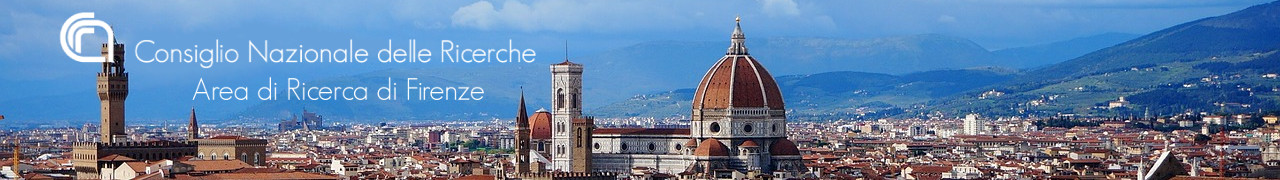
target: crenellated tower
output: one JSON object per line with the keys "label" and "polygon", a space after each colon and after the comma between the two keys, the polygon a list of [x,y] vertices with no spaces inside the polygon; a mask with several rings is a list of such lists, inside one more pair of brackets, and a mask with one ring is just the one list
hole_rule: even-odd
{"label": "crenellated tower", "polygon": [[592,137],[595,128],[593,117],[587,117],[583,118],[574,118],[572,125],[572,151],[570,172],[592,172],[593,165],[592,164],[593,159],[592,155],[591,146],[593,144]]}
{"label": "crenellated tower", "polygon": [[[125,70],[124,65],[124,44],[113,43],[103,44],[101,52],[102,56],[109,59],[102,63],[102,71],[97,74],[97,90],[101,105],[101,123],[100,130],[101,142],[108,143],[128,141],[125,131],[125,110],[125,100],[128,95],[128,74]],[[109,55],[110,48],[114,48],[114,56]]]}

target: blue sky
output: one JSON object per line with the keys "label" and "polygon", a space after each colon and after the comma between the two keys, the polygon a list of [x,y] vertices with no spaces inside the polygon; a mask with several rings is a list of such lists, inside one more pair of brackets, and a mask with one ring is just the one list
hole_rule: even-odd
{"label": "blue sky", "polygon": [[[805,1],[783,0],[735,1],[620,1],[616,0],[480,1],[294,1],[53,1],[5,1],[0,4],[0,85],[0,101],[92,91],[83,86],[93,82],[84,73],[97,71],[97,66],[80,64],[64,56],[57,44],[59,27],[70,15],[81,12],[96,12],[97,18],[113,25],[118,39],[132,48],[134,42],[147,38],[166,48],[210,47],[217,38],[225,45],[243,49],[245,41],[269,40],[274,43],[342,47],[350,39],[376,49],[375,43],[396,40],[414,39],[427,42],[448,39],[473,47],[502,47],[511,39],[517,47],[538,49],[544,61],[561,59],[565,41],[570,42],[572,56],[580,56],[648,41],[679,40],[704,41],[723,41],[728,38],[733,17],[740,15],[748,38],[775,37],[821,37],[857,39],[935,33],[967,38],[991,50],[1031,45],[1111,32],[1144,34],[1187,21],[1224,14],[1266,2],[1261,0],[903,0]],[[184,64],[145,64],[129,62],[131,72],[164,75],[140,77],[134,88],[180,88],[185,92],[196,77],[226,81],[252,78],[251,82],[240,85],[255,86],[262,77],[287,75],[301,78],[328,77],[355,74],[393,67],[386,65],[353,66],[341,71],[307,72],[318,65],[289,65],[283,66],[231,65],[210,69]],[[546,62],[527,65],[535,69],[544,69]]]}
{"label": "blue sky", "polygon": [[118,38],[127,43],[149,38],[166,47],[210,46],[216,38],[240,47],[245,40],[268,40],[309,45],[342,44],[347,40],[418,39],[422,41],[449,39],[477,46],[505,45],[507,39],[513,39],[516,44],[549,52],[560,52],[565,41],[571,42],[573,53],[581,55],[646,41],[675,40],[723,40],[727,35],[726,25],[737,15],[742,15],[749,37],[826,37],[854,39],[929,33],[937,33],[967,38],[991,50],[1037,44],[1111,32],[1144,34],[1183,22],[1227,13],[1265,2],[1261,0],[973,0],[817,1],[771,0],[749,1],[665,1],[565,0],[531,1],[502,0],[496,1],[412,1],[344,2],[328,1],[56,1],[5,1],[0,10],[0,71],[5,73],[0,79],[6,81],[61,78],[82,70],[66,68],[70,61],[47,61],[61,58],[56,38],[61,24],[70,15],[80,12],[93,12],[116,28]]}

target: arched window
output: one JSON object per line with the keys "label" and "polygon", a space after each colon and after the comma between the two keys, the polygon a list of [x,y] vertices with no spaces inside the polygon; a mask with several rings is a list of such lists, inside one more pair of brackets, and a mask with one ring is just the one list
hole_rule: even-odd
{"label": "arched window", "polygon": [[558,89],[556,94],[557,94],[556,102],[557,104],[557,108],[565,108],[565,103],[564,105],[565,98],[564,89]]}
{"label": "arched window", "polygon": [[576,147],[582,147],[582,144],[585,144],[585,139],[587,139],[583,136],[583,132],[582,128],[577,128],[576,132],[577,134],[576,139],[577,137],[578,142]]}
{"label": "arched window", "polygon": [[572,104],[571,108],[579,108],[579,99],[578,94],[575,93],[571,95],[571,104]]}

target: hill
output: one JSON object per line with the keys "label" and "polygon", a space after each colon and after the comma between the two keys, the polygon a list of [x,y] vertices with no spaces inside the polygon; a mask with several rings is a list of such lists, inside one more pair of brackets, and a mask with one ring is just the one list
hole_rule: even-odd
{"label": "hill", "polygon": [[1004,49],[993,51],[996,56],[1004,61],[1008,67],[1018,67],[1022,68],[1035,67],[1039,67],[1056,64],[1104,48],[1109,47],[1140,36],[1136,34],[1118,33],[1105,33],[1096,35],[1037,45]]}
{"label": "hill", "polygon": [[[1239,112],[1253,112],[1259,109],[1275,109],[1280,100],[1276,91],[1280,83],[1268,74],[1280,73],[1276,68],[1280,61],[1276,54],[1280,45],[1280,1],[1250,7],[1230,14],[1192,21],[1151,33],[1123,43],[1096,51],[1074,59],[1023,74],[1010,81],[990,86],[1006,95],[978,100],[979,93],[968,93],[935,102],[929,110],[952,114],[976,112],[998,115],[1052,115],[1060,113],[1092,114],[1097,115],[1141,116],[1149,112],[1155,114],[1169,114],[1192,110],[1224,113]],[[1117,100],[1126,96],[1131,105],[1118,108],[1103,107],[1109,102]]]}
{"label": "hill", "polygon": [[[948,70],[930,71],[907,74],[901,76],[878,73],[843,71],[801,75],[778,76],[776,79],[783,93],[789,116],[797,120],[816,119],[832,116],[863,118],[872,118],[901,113],[899,107],[906,107],[923,103],[936,98],[944,97],[1011,79],[1011,74],[985,69],[967,69],[965,70]],[[624,101],[611,104],[587,113],[602,117],[639,117],[680,118],[687,116],[695,89],[679,89],[669,91],[635,96]]]}

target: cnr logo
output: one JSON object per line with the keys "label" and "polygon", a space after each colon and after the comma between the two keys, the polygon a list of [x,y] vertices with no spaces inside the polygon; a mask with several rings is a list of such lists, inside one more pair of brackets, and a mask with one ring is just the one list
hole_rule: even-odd
{"label": "cnr logo", "polygon": [[[94,12],[82,12],[73,15],[67,19],[61,27],[60,38],[60,43],[65,54],[74,60],[80,62],[98,62],[96,63],[106,62],[106,58],[102,56],[86,56],[80,55],[83,50],[81,47],[82,36],[86,34],[95,34],[95,28],[101,28],[105,30],[109,42],[115,42],[114,37],[114,33],[110,26],[103,21],[94,19]],[[108,49],[108,56],[115,56],[114,48],[105,48]]]}

